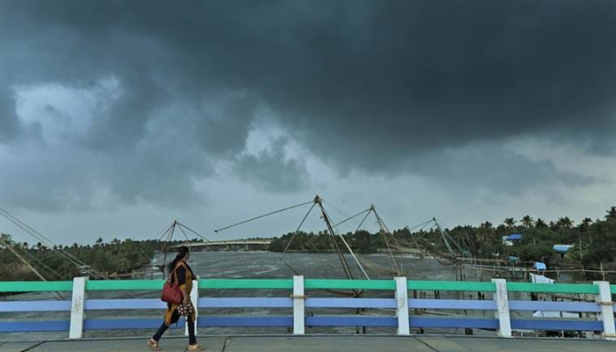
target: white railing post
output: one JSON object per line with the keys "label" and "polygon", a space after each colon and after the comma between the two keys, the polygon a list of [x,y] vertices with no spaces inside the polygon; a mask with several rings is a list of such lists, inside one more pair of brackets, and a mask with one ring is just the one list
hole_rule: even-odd
{"label": "white railing post", "polygon": [[75,277],[73,281],[71,312],[69,335],[69,339],[82,339],[84,322],[84,310],[86,295],[86,289],[87,277]]}
{"label": "white railing post", "polygon": [[596,301],[600,306],[600,313],[598,316],[598,320],[602,321],[604,330],[603,335],[607,340],[616,340],[616,335],[614,317],[614,313],[613,309],[614,303],[611,296],[612,295],[610,287],[610,283],[605,281],[594,281],[593,283],[599,287],[599,293],[596,297]]}
{"label": "white railing post", "polygon": [[304,335],[305,331],[305,299],[306,297],[304,293],[304,276],[293,276],[293,293],[291,297],[293,301],[293,334],[298,335]]}
{"label": "white railing post", "polygon": [[506,283],[506,279],[492,279],[492,281],[496,286],[496,291],[493,298],[496,303],[496,309],[495,316],[498,320],[499,324],[499,328],[497,331],[498,336],[503,337],[512,337],[510,315],[508,300],[508,296]]}
{"label": "white railing post", "polygon": [[[195,320],[194,324],[195,328],[195,337],[197,334],[197,327],[198,311],[199,291],[198,286],[199,282],[199,278],[197,276],[195,281],[194,279],[193,282],[193,288],[190,294],[192,303],[193,303],[194,308],[195,312]],[[188,329],[188,325],[186,322],[185,324],[185,336],[189,335]]]}
{"label": "white railing post", "polygon": [[397,335],[410,335],[409,319],[408,294],[407,281],[407,277],[395,277],[396,287],[395,297],[397,304],[396,316],[397,316],[398,324]]}

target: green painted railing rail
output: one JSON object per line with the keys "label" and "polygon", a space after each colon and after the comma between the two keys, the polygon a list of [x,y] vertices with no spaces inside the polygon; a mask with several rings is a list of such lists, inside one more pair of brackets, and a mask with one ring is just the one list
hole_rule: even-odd
{"label": "green painted railing rail", "polygon": [[293,279],[203,279],[199,281],[199,289],[286,289],[293,290]]}
{"label": "green painted railing rail", "polygon": [[348,280],[326,279],[305,279],[304,285],[305,289],[357,289],[380,290],[395,290],[396,288],[395,280]]}
{"label": "green painted railing rail", "polygon": [[411,281],[407,281],[407,285],[408,289],[413,290],[432,290],[455,291],[473,291],[496,292],[496,285],[491,282],[466,282],[444,281],[417,281],[413,280]]}
{"label": "green painted railing rail", "polygon": [[86,284],[86,290],[94,291],[117,290],[161,290],[165,280],[88,280]]}
{"label": "green painted railing rail", "polygon": [[[293,279],[200,279],[199,284],[199,289],[284,289],[293,290]],[[327,279],[305,279],[305,289],[356,289],[379,290],[395,290],[395,280],[349,280]],[[591,284],[552,284],[507,282],[507,292],[528,292],[582,294],[599,294],[598,286]],[[496,288],[493,282],[422,281],[411,280],[406,282],[409,290],[475,291],[495,292]],[[134,290],[161,290],[165,280],[88,280],[85,289],[89,291]],[[17,292],[65,292],[72,291],[73,281],[51,281],[47,282],[33,281],[19,281],[17,282],[0,282],[0,292],[10,293]],[[616,285],[610,285],[611,291],[616,293]]]}
{"label": "green painted railing rail", "polygon": [[528,292],[551,293],[585,294],[599,294],[599,287],[592,284],[560,284],[538,283],[523,283],[507,282],[507,292]]}
{"label": "green painted railing rail", "polygon": [[20,281],[18,282],[0,282],[0,292],[12,293],[13,292],[56,292],[73,291],[73,281],[50,281],[46,282],[42,281]]}

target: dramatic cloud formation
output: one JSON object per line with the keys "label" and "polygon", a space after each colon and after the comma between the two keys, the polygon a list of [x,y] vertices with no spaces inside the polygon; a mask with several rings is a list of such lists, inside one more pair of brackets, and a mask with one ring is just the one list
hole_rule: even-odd
{"label": "dramatic cloud formation", "polygon": [[[451,201],[483,194],[482,198],[519,197],[540,189],[546,198],[557,199],[564,189],[600,186],[613,191],[615,181],[587,170],[565,168],[536,149],[516,149],[518,140],[535,140],[573,148],[584,156],[612,159],[616,153],[616,3],[612,1],[224,1],[25,1],[0,2],[0,160],[6,170],[0,175],[2,204],[20,209],[46,211],[82,211],[152,204],[166,208],[192,207],[208,201],[208,190],[196,186],[218,177],[255,186],[261,193],[295,196],[319,187],[340,188],[360,173],[370,177],[424,179],[451,192]],[[261,136],[262,145],[255,149],[249,144],[251,136]],[[450,216],[462,220],[462,213]],[[277,135],[267,135],[275,127]]]}

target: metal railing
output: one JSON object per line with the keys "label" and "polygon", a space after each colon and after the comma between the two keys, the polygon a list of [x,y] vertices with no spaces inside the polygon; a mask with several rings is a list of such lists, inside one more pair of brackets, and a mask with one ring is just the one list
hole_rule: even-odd
{"label": "metal railing", "polygon": [[[615,308],[611,298],[616,286],[604,281],[598,281],[591,284],[555,284],[507,282],[503,279],[494,279],[488,282],[414,281],[399,277],[389,280],[350,280],[306,279],[302,276],[295,276],[291,279],[195,279],[191,298],[198,308],[197,326],[201,328],[216,327],[256,327],[287,328],[294,334],[301,335],[306,333],[306,327],[373,327],[389,329],[400,335],[409,335],[412,328],[459,328],[493,330],[500,337],[511,337],[514,330],[596,331],[608,339],[615,338],[614,317]],[[31,292],[71,292],[71,299],[27,301],[0,301],[0,312],[70,312],[70,319],[50,320],[0,320],[0,332],[67,331],[70,339],[80,339],[85,331],[100,330],[155,329],[161,324],[161,318],[127,317],[88,318],[89,311],[120,310],[149,310],[166,308],[166,304],[155,298],[107,299],[88,299],[86,293],[100,291],[160,291],[165,280],[131,280],[97,281],[79,277],[72,281],[52,282],[0,282],[0,292],[8,293]],[[518,292],[573,294],[592,295],[594,302],[562,302],[511,300],[509,295]],[[481,300],[409,298],[409,293],[416,291],[464,291],[488,293],[491,299]],[[232,315],[214,315],[207,312],[223,308],[287,308],[288,314],[276,316]],[[513,311],[564,311],[585,314],[587,318],[511,318]],[[312,296],[325,290],[384,291],[386,298]],[[282,294],[275,297],[260,297],[250,293],[240,297],[218,296],[199,296],[200,292],[215,293],[220,290],[237,290],[241,292],[260,290],[274,290]],[[429,316],[417,313],[423,310],[472,310],[489,311],[491,316]],[[305,314],[311,310],[333,310],[347,309],[373,309],[377,314],[366,315],[350,314]]]}

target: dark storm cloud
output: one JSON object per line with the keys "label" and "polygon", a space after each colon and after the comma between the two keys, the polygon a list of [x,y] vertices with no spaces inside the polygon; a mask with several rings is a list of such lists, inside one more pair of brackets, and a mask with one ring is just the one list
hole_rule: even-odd
{"label": "dark storm cloud", "polygon": [[235,169],[240,177],[246,181],[254,183],[259,187],[271,193],[283,193],[301,190],[307,183],[308,172],[302,160],[288,158],[285,151],[285,147],[288,141],[284,138],[279,138],[274,140],[270,149],[259,152],[257,155],[242,155],[238,157]]}
{"label": "dark storm cloud", "polygon": [[257,102],[253,99],[243,96],[231,98],[224,102],[222,109],[218,114],[217,118],[204,120],[198,124],[197,134],[199,138],[200,143],[205,149],[214,154],[224,156],[233,156],[242,151],[251,128],[251,123],[255,118],[257,110]]}
{"label": "dark storm cloud", "polygon": [[27,147],[28,151],[3,159],[4,172],[0,174],[1,194],[4,204],[47,212],[60,210],[88,211],[114,207],[119,202],[123,204],[133,204],[141,202],[155,203],[164,207],[176,209],[203,203],[203,199],[194,189],[194,175],[206,175],[212,172],[210,165],[203,158],[201,153],[189,144],[167,138],[144,144],[138,144],[133,150],[108,156],[98,155],[86,150],[79,151],[72,147],[43,148],[47,150],[33,152]]}
{"label": "dark storm cloud", "polygon": [[15,113],[16,108],[15,105],[15,101],[12,96],[12,92],[8,89],[0,87],[0,144],[4,142],[5,143],[14,139],[19,130],[19,125],[17,117]]}
{"label": "dark storm cloud", "polygon": [[[101,78],[116,77],[124,91],[108,111],[100,112],[83,142],[91,152],[101,152],[112,158],[148,142],[147,124],[153,115],[170,107],[182,107],[190,118],[178,120],[176,127],[196,132],[186,143],[202,146],[205,155],[224,157],[242,152],[258,106],[266,106],[290,135],[340,170],[430,173],[430,168],[417,170],[423,154],[526,135],[574,141],[592,141],[587,150],[613,154],[616,84],[616,1],[224,1],[185,1],[180,2],[106,1],[4,1],[0,6],[0,41],[10,54],[0,59],[8,87],[51,82],[88,88]],[[285,166],[284,155],[275,151],[259,156],[239,156],[237,169],[266,186],[271,173],[249,172],[246,165],[258,169],[267,162]],[[5,131],[18,129],[5,89],[0,95],[1,127]],[[140,176],[154,171],[143,165],[132,173]],[[197,176],[205,172],[198,167],[190,172]],[[221,108],[217,117],[212,115],[212,106]],[[161,157],[160,163],[166,167],[169,159]],[[292,164],[298,173],[303,166]]]}
{"label": "dark storm cloud", "polygon": [[[451,150],[432,152],[420,158],[413,158],[412,163],[416,173],[430,178],[438,184],[454,189],[459,188],[462,184],[471,194],[479,190],[499,190],[504,196],[514,196],[545,189],[559,185],[563,185],[568,189],[578,186],[588,185],[602,181],[595,178],[571,172],[559,171],[551,160],[532,160],[505,148],[495,143],[482,143],[459,150]],[[490,197],[494,197],[494,192],[490,192]]]}

